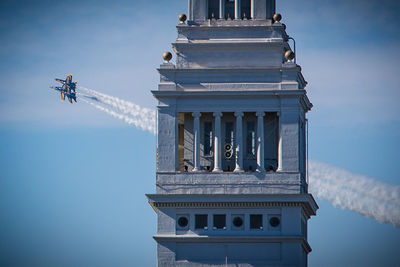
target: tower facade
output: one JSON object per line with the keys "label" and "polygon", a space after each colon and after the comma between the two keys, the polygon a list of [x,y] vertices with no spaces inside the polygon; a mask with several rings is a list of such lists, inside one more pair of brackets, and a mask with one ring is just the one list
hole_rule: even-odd
{"label": "tower facade", "polygon": [[189,0],[188,22],[183,15],[177,29],[178,37],[172,45],[176,56],[176,64],[169,63],[170,55],[165,55],[166,61],[159,67],[160,78],[159,89],[151,92],[158,100],[158,124],[156,194],[147,194],[149,202],[158,215],[158,229],[154,238],[157,242],[158,266],[307,266],[307,256],[311,249],[307,240],[307,221],[318,209],[316,202],[308,192],[306,163],[306,114],[312,107],[305,90],[306,82],[298,65],[294,62],[285,25],[280,22],[280,16],[275,15],[275,0]]}

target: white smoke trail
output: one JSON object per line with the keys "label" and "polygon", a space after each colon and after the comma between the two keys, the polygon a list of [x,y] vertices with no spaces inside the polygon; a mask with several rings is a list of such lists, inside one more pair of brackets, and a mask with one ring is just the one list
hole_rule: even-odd
{"label": "white smoke trail", "polygon": [[339,206],[343,209],[348,209],[363,215],[367,217],[376,219],[379,223],[390,223],[397,228],[400,228],[400,185],[392,185],[366,177],[367,176],[352,173],[348,171],[323,163],[315,161],[309,161],[309,191],[319,198],[324,199],[330,202],[335,206]]}
{"label": "white smoke trail", "polygon": [[103,103],[111,106],[117,109],[124,114],[128,114],[133,117],[146,123],[154,123],[155,115],[155,111],[153,110],[141,107],[128,101],[123,100],[116,97],[107,95],[87,88],[81,87],[77,87],[86,93],[95,97]]}
{"label": "white smoke trail", "polygon": [[108,114],[129,124],[141,129],[146,130],[154,134],[153,127],[143,128],[142,125],[135,120],[125,115],[121,114],[109,109],[102,106],[81,98],[80,100]]}
{"label": "white smoke trail", "polygon": [[93,100],[118,110],[116,111],[110,109],[86,100],[82,97],[79,99],[95,107],[100,110],[105,112],[116,118],[120,119],[138,128],[149,132],[155,134],[156,129],[155,125],[156,119],[156,112],[150,109],[144,108],[130,102],[111,96],[89,89],[82,87],[77,87],[89,95],[85,95],[81,93],[78,93],[78,96],[82,96]]}
{"label": "white smoke trail", "polygon": [[[391,185],[357,174],[323,163],[315,161],[309,161],[309,189],[316,197],[327,200],[336,206],[356,212],[370,218],[373,218],[382,223],[392,223],[395,227],[400,228],[400,185]],[[153,134],[156,134],[155,127],[156,118],[155,111],[143,108],[130,102],[89,89],[82,87],[78,87],[90,96],[80,95],[87,97],[116,109],[119,113],[112,110],[91,102],[81,97],[80,99],[98,109],[105,112],[138,128],[148,131]]]}

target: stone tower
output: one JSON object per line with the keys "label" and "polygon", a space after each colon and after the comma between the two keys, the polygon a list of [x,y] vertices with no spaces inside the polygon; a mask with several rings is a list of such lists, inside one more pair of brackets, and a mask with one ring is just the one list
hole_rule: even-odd
{"label": "stone tower", "polygon": [[165,62],[159,67],[160,79],[159,88],[151,93],[158,99],[158,144],[156,186],[156,194],[147,195],[149,202],[158,215],[158,229],[154,238],[157,242],[158,266],[307,266],[307,256],[311,249],[307,240],[307,222],[311,215],[315,215],[318,207],[312,195],[308,194],[306,162],[306,114],[312,107],[305,90],[306,82],[294,58],[284,24],[280,23],[280,15],[275,15],[275,0],[189,0],[188,21],[185,16],[180,16],[181,23],[177,27],[178,37],[172,45],[176,56],[176,64],[169,62],[171,54],[164,54]]}

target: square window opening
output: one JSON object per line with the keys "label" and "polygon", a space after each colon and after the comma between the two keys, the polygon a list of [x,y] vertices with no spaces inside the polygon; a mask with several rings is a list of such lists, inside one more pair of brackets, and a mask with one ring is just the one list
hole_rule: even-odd
{"label": "square window opening", "polygon": [[224,214],[215,214],[213,219],[213,228],[216,229],[226,229],[226,215]]}
{"label": "square window opening", "polygon": [[250,229],[255,229],[259,230],[263,229],[263,216],[260,214],[254,214],[250,215]]}
{"label": "square window opening", "polygon": [[208,218],[207,214],[196,214],[195,217],[195,229],[204,229],[204,230],[208,229]]}

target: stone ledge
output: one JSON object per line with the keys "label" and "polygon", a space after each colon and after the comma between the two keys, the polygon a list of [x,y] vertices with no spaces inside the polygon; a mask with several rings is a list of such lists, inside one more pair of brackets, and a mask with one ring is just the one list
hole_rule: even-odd
{"label": "stone ledge", "polygon": [[234,242],[241,243],[275,243],[290,242],[301,243],[303,247],[307,253],[313,251],[307,241],[303,237],[299,236],[245,236],[208,236],[186,235],[154,235],[153,238],[158,242],[175,242],[190,243],[194,242],[199,243],[230,243]]}
{"label": "stone ledge", "polygon": [[170,185],[156,184],[158,194],[297,194],[302,193],[301,186],[299,185],[287,185],[283,184],[275,185],[267,185],[263,184],[259,185],[247,185],[245,189],[242,185],[231,185],[209,184],[183,185]]}
{"label": "stone ledge", "polygon": [[156,209],[161,208],[263,208],[286,207],[302,207],[305,214],[309,217],[315,215],[318,207],[312,195],[308,194],[145,194],[151,206]]}
{"label": "stone ledge", "polygon": [[301,189],[307,184],[301,179],[301,174],[297,172],[289,173],[259,173],[255,172],[247,173],[223,173],[201,172],[190,172],[186,173],[174,172],[158,172],[156,180],[157,193],[160,194],[299,194],[305,191]]}
{"label": "stone ledge", "polygon": [[165,184],[171,183],[175,184],[179,183],[184,184],[204,183],[217,184],[246,184],[263,183],[280,184],[282,183],[299,184],[301,183],[301,174],[298,172],[267,172],[263,173],[253,172],[218,172],[218,173],[202,171],[200,172],[165,172],[159,171],[157,174],[157,182]]}

